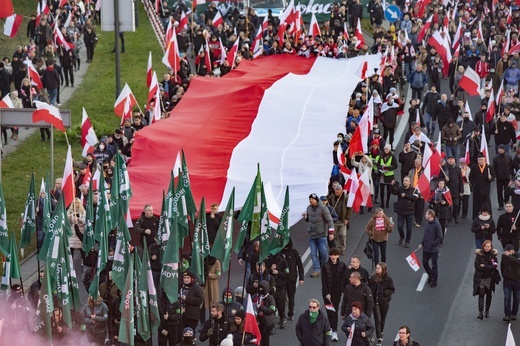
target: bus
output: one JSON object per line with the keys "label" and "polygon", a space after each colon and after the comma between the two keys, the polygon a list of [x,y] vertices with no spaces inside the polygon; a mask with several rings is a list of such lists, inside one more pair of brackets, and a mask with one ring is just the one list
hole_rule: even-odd
{"label": "bus", "polygon": [[247,0],[247,6],[255,10],[258,17],[262,18],[268,15],[268,10],[271,10],[274,17],[279,17],[283,12],[287,5],[286,0]]}

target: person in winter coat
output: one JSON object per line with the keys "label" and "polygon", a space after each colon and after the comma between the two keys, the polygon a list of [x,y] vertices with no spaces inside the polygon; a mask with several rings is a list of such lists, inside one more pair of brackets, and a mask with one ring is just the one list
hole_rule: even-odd
{"label": "person in winter coat", "polygon": [[495,123],[490,126],[490,128],[493,133],[495,137],[496,153],[498,153],[498,149],[501,144],[504,145],[505,151],[508,155],[512,145],[516,144],[516,134],[515,129],[512,123],[507,120],[507,115],[503,112]]}
{"label": "person in winter coat", "polygon": [[86,327],[86,332],[88,341],[93,344],[100,346],[104,345],[105,337],[106,333],[106,329],[108,318],[108,308],[101,297],[95,299],[91,296],[89,296],[88,301],[81,309],[81,315],[83,316]]}
{"label": "person in winter coat", "polygon": [[416,63],[416,70],[411,73],[409,78],[409,82],[412,89],[412,98],[422,99],[422,92],[428,81],[426,73],[423,70],[422,64],[418,63],[417,65]]}
{"label": "person in winter coat", "polygon": [[374,252],[374,263],[378,263],[380,258],[382,262],[386,262],[386,251],[388,236],[393,230],[394,225],[393,221],[385,215],[383,208],[377,208],[373,216],[368,222],[365,228],[365,231],[368,235],[372,245]]}
{"label": "person in winter coat", "polygon": [[201,310],[201,321],[204,322],[205,320],[205,310],[217,303],[220,297],[219,279],[221,274],[221,264],[219,260],[212,256],[209,256],[204,259],[204,270],[205,282],[203,286],[204,294],[204,306]]}
{"label": "person in winter coat", "polygon": [[292,239],[290,239],[288,244],[282,249],[281,253],[285,258],[288,264],[289,272],[286,283],[286,288],[288,303],[288,312],[287,316],[290,321],[294,321],[295,292],[296,294],[296,283],[298,282],[300,286],[304,284],[304,277],[305,275],[302,261],[298,250],[293,247]]}
{"label": "person in winter coat", "polygon": [[276,309],[275,304],[275,300],[273,296],[269,294],[269,283],[263,279],[259,284],[258,293],[253,295],[252,301],[262,338],[260,346],[270,346],[270,338],[271,332],[275,325],[275,313]]}
{"label": "person in winter coat", "polygon": [[451,115],[451,111],[446,94],[442,94],[435,108],[435,116],[434,116],[437,120],[439,125],[439,129],[442,130],[442,129],[447,123]]}
{"label": "person in winter coat", "polygon": [[231,287],[227,287],[223,290],[222,295],[222,300],[218,303],[223,305],[224,306],[224,310],[223,312],[226,317],[231,320],[233,319],[237,312],[243,310],[243,308],[242,304],[235,300],[235,296],[234,291]]}
{"label": "person in winter coat", "polygon": [[509,201],[510,197],[510,191],[509,184],[511,180],[510,171],[512,160],[511,156],[506,153],[506,147],[503,143],[498,146],[498,153],[493,159],[493,168],[496,173],[496,177],[497,197],[499,206],[498,210],[503,210],[504,202]]}
{"label": "person in winter coat", "polygon": [[299,318],[295,329],[297,338],[300,343],[300,346],[329,346],[331,338],[331,329],[327,318],[320,309],[320,302],[316,299],[310,299],[308,307],[309,307]]}
{"label": "person in winter coat", "polygon": [[519,243],[520,219],[516,219],[516,214],[514,211],[513,205],[510,201],[505,204],[505,213],[501,215],[498,219],[496,229],[498,240],[501,241],[502,245],[504,249],[509,244],[513,245],[515,251],[518,251]]}
{"label": "person in winter coat", "polygon": [[473,296],[478,295],[478,308],[479,312],[478,319],[482,320],[484,316],[483,312],[484,310],[484,298],[486,298],[485,311],[485,317],[489,319],[489,311],[492,299],[492,293],[495,289],[495,285],[498,284],[497,280],[500,281],[500,275],[497,269],[498,265],[497,254],[498,256],[498,250],[493,249],[492,242],[487,240],[482,243],[482,248],[475,251],[476,256],[474,262],[475,272],[473,278]]}
{"label": "person in winter coat", "polygon": [[454,122],[452,118],[448,118],[447,124],[442,128],[441,133],[442,131],[441,140],[445,143],[445,147],[446,155],[450,156],[453,155],[458,162],[459,156],[459,143],[461,142],[462,136],[461,131],[458,125]]}
{"label": "person in winter coat", "polygon": [[134,232],[140,235],[141,240],[139,241],[142,247],[144,243],[143,239],[146,238],[146,243],[151,244],[156,243],[157,231],[158,233],[159,218],[153,214],[153,205],[145,205],[144,210],[139,218],[134,225]]}
{"label": "person in winter coat", "polygon": [[[244,310],[238,310],[234,316],[232,322],[230,322],[229,332],[232,337],[232,346],[252,346],[257,344],[255,335],[244,331],[245,327],[245,320],[246,314]],[[223,345],[223,343],[220,344]]]}
{"label": "person in winter coat", "polygon": [[347,335],[347,339],[351,340],[351,346],[364,346],[370,344],[368,340],[372,339],[374,332],[374,325],[372,321],[363,311],[363,307],[361,303],[355,300],[351,305],[351,313],[346,317],[342,327],[343,332]]}
{"label": "person in winter coat", "polygon": [[329,252],[329,260],[321,267],[322,275],[322,294],[325,304],[332,304],[336,310],[332,311],[328,309],[326,311],[328,320],[331,327],[332,333],[331,337],[332,341],[338,341],[337,329],[338,325],[338,313],[341,300],[341,296],[343,292],[343,288],[341,286],[341,279],[347,269],[346,264],[339,259],[340,251],[333,247]]}
{"label": "person in winter coat", "polygon": [[309,202],[310,204],[302,215],[305,220],[308,224],[309,244],[311,252],[311,257],[314,271],[310,276],[314,278],[320,276],[320,266],[327,261],[328,257],[327,237],[329,242],[330,241],[334,240],[334,225],[333,220],[327,207],[321,202],[316,194],[312,193],[309,197]]}
{"label": "person in winter coat", "polygon": [[441,98],[441,96],[437,91],[435,84],[432,84],[429,91],[424,94],[422,105],[422,111],[424,115],[425,125],[427,129],[427,133],[428,137],[432,138],[435,132],[435,127],[437,118],[436,115],[436,107]]}
{"label": "person in winter coat", "polygon": [[472,225],[471,230],[475,235],[475,243],[476,249],[480,249],[485,240],[489,240],[492,241],[492,236],[496,230],[494,221],[491,215],[489,206],[486,203],[482,208],[479,214],[473,221]]}
{"label": "person in winter coat", "polygon": [[421,345],[417,342],[413,341],[411,337],[411,331],[409,327],[407,326],[401,326],[398,331],[398,335],[399,339],[396,341],[394,341],[393,346],[419,346]]}
{"label": "person in winter coat", "polygon": [[398,113],[402,111],[404,107],[404,98],[400,100],[394,100],[394,98],[398,98],[397,95],[388,98],[387,102],[382,104],[381,109],[380,119],[383,125],[383,137],[385,140],[388,138],[388,142],[393,148],[394,140],[394,134],[397,121],[397,117]]}
{"label": "person in winter coat", "polygon": [[389,309],[389,304],[392,296],[395,291],[395,289],[392,278],[387,274],[387,265],[380,261],[376,266],[375,272],[369,280],[369,287],[373,293],[374,301],[374,316],[377,340],[380,345],[382,343],[386,317]]}
{"label": "person in winter coat", "polygon": [[50,104],[54,106],[57,102],[58,90],[60,86],[60,77],[58,71],[54,67],[54,62],[55,61],[51,60],[47,62],[47,67],[44,72],[42,78],[42,84],[47,90],[48,95],[50,100]]}
{"label": "person in winter coat", "polygon": [[[424,230],[423,240],[419,246],[419,248],[423,248],[423,257],[422,259],[425,270],[429,277],[428,280],[429,287],[436,287],[438,278],[438,268],[437,263],[439,250],[439,246],[441,245],[443,240],[441,227],[434,210],[428,209],[425,216],[427,223]],[[430,259],[432,263],[430,267]]]}
{"label": "person in winter coat", "polygon": [[276,291],[276,284],[275,277],[269,273],[266,269],[266,262],[257,262],[253,274],[249,278],[247,282],[246,291],[251,295],[258,293],[259,287],[259,283],[264,279],[269,285],[269,293],[272,294]]}
{"label": "person in winter coat", "polygon": [[70,330],[67,325],[63,319],[63,312],[61,307],[55,306],[52,313],[51,322],[51,328],[53,344],[54,343],[65,346],[70,344],[71,340],[69,340]]}
{"label": "person in winter coat", "polygon": [[430,202],[435,212],[441,226],[444,238],[446,231],[446,227],[447,221],[449,217],[450,212],[449,207],[450,209],[450,200],[447,198],[446,193],[450,193],[448,188],[446,188],[444,179],[437,182],[437,187],[434,192],[432,199]]}
{"label": "person in winter coat", "polygon": [[[389,202],[391,195],[391,188],[394,182],[395,178],[395,171],[397,168],[397,161],[395,157],[392,153],[390,144],[386,144],[384,148],[383,152],[378,158],[376,162],[377,167],[381,175],[380,188],[380,194],[381,202],[380,204],[382,208],[389,208]],[[385,189],[386,191],[386,204],[385,201]]]}
{"label": "person in winter coat", "polygon": [[401,165],[401,180],[406,176],[407,176],[410,170],[414,168],[414,162],[417,157],[417,153],[413,150],[412,151],[411,145],[412,144],[407,141],[405,141],[403,150],[399,154],[398,160]]}
{"label": "person in winter coat", "polygon": [[[491,183],[495,178],[495,172],[492,166],[486,163],[486,158],[483,154],[479,154],[476,163],[471,168],[469,179],[472,188],[473,198],[473,213],[472,218],[475,219],[478,215],[484,205],[491,206],[490,194],[491,188]],[[476,248],[480,248],[480,243]]]}
{"label": "person in winter coat", "polygon": [[452,203],[452,207],[448,222],[454,221],[458,225],[458,220],[459,212],[461,201],[461,196],[464,191],[464,185],[462,173],[461,169],[456,163],[455,156],[449,156],[446,163],[444,170],[445,174],[444,179],[445,179],[447,188],[450,190]]}
{"label": "person in winter coat", "polygon": [[23,294],[23,290],[22,286],[18,284],[11,285],[11,291],[9,297],[4,304],[3,315],[1,315],[9,318],[5,318],[4,326],[2,336],[3,341],[9,340],[9,345],[17,346],[22,345],[21,342],[28,330],[30,307]]}
{"label": "person in winter coat", "polygon": [[287,293],[286,292],[286,284],[289,273],[288,263],[285,257],[282,253],[278,253],[267,257],[266,262],[269,269],[269,274],[274,277],[275,281],[275,290],[273,294],[275,301],[277,312],[278,312],[280,329],[284,329],[286,324],[285,306]]}
{"label": "person in winter coat", "polygon": [[229,331],[230,323],[227,318],[223,313],[225,307],[221,304],[217,303],[211,305],[210,315],[211,314],[210,319],[205,322],[200,333],[200,341],[203,342],[209,339],[209,346],[219,346],[221,341],[225,339]]}
{"label": "person in winter coat", "polygon": [[159,346],[171,346],[175,345],[179,342],[180,336],[180,331],[181,319],[182,319],[180,302],[171,303],[168,298],[167,294],[163,291],[161,295],[161,299],[159,303],[159,309],[161,313],[161,319],[160,324],[158,330],[158,342]]}
{"label": "person in winter coat", "polygon": [[354,301],[357,301],[361,303],[367,316],[371,317],[372,315],[374,304],[372,293],[368,286],[367,282],[362,282],[360,272],[351,272],[349,279],[349,283],[344,290],[341,307],[341,313],[342,319],[346,319],[344,318],[351,313],[351,306]]}
{"label": "person in winter coat", "polygon": [[[397,195],[398,195],[396,210],[398,218],[398,229],[400,237],[399,244],[400,246],[405,240],[405,246],[408,247],[411,239],[412,229],[415,219],[415,208],[418,195],[415,190],[411,185],[410,178],[406,175],[403,179],[403,185],[399,187]],[[405,238],[404,227],[406,222],[406,236]]]}
{"label": "person in winter coat", "polygon": [[182,317],[182,324],[187,327],[196,328],[200,318],[200,312],[201,306],[204,300],[204,293],[202,289],[196,281],[196,275],[191,272],[187,271],[183,273],[182,281],[183,279],[183,284],[180,289],[179,294],[179,300],[181,303],[181,308],[183,312]]}
{"label": "person in winter coat", "polygon": [[[501,258],[501,271],[504,281],[503,283],[504,299],[505,316],[502,321],[508,322],[512,320],[516,320],[520,301],[520,255],[514,248],[512,244],[508,244]],[[513,301],[511,306],[511,296],[513,296]]]}

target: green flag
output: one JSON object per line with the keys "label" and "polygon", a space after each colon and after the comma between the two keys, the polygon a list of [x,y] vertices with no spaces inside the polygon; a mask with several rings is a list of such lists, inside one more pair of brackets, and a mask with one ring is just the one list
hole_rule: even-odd
{"label": "green flag", "polygon": [[[158,305],[158,296],[155,285],[152,272],[150,260],[148,252],[148,248],[145,247],[143,253],[143,270],[146,264],[146,271],[148,298],[149,314],[149,318],[151,325],[151,330],[157,330],[160,324],[160,315]],[[145,241],[145,245],[146,247],[146,239]],[[142,270],[141,273],[145,273]]]}
{"label": "green flag", "polygon": [[145,341],[151,337],[152,331],[158,329],[160,322],[160,317],[158,308],[157,295],[153,279],[146,240],[144,238],[144,248],[139,270],[138,281],[138,287],[137,291],[139,296],[137,305],[139,309],[137,312],[137,331]]}
{"label": "green flag", "polygon": [[191,189],[191,185],[190,184],[188,167],[187,167],[185,155],[183,150],[181,150],[182,156],[182,173],[179,180],[182,180],[182,185],[181,187],[184,192],[185,197],[183,201],[186,207],[188,215],[189,215],[192,221],[195,220],[196,211],[196,207]]}
{"label": "green flag", "polygon": [[196,222],[195,229],[193,235],[192,249],[190,266],[190,270],[198,276],[201,281],[201,283],[205,283],[204,270],[204,257],[202,241],[203,237],[203,228],[206,228],[206,234],[207,232],[206,218],[205,209],[205,205],[204,198],[203,196],[201,203],[198,216]]}
{"label": "green flag", "polygon": [[43,202],[43,214],[42,229],[45,235],[47,234],[51,220],[52,211],[52,207],[50,195],[50,187],[49,180],[51,176],[47,175],[47,183],[46,185],[42,177],[42,183],[40,191],[40,194],[37,199],[42,198],[42,194],[44,193]]}
{"label": "green flag", "polygon": [[26,200],[23,217],[23,223],[21,232],[20,247],[25,248],[30,245],[32,236],[36,230],[36,220],[35,201],[35,197],[34,174],[32,174],[30,184],[29,191]]}
{"label": "green flag", "polygon": [[178,287],[179,273],[179,250],[177,233],[178,231],[178,224],[174,221],[171,225],[170,235],[162,259],[162,267],[160,280],[161,286],[164,290],[170,302],[177,302],[179,289]]}
{"label": "green flag", "polygon": [[94,217],[93,194],[93,184],[92,181],[89,185],[88,195],[87,197],[86,208],[85,225],[82,245],[82,249],[85,254],[88,254],[95,245],[94,222]]}
{"label": "green flag", "polygon": [[168,217],[168,213],[167,202],[164,190],[163,191],[163,196],[161,212],[158,225],[157,242],[161,248],[161,255],[164,253],[169,236],[170,232],[170,223]]}
{"label": "green flag", "polygon": [[250,222],[246,220],[242,221],[240,229],[239,229],[234,248],[234,253],[239,254],[242,247],[246,238],[248,230],[248,225],[249,227]]}
{"label": "green flag", "polygon": [[135,279],[134,283],[135,301],[135,315],[137,328],[137,332],[146,342],[150,337],[149,313],[147,303],[147,289],[146,276],[142,276],[147,274],[145,269],[143,272],[143,262],[137,253],[137,251],[134,251],[134,256]]}
{"label": "green flag", "polygon": [[117,153],[116,152],[115,161],[114,173],[110,193],[110,209],[112,217],[110,226],[112,230],[119,225],[118,224],[121,219],[119,215],[122,210],[124,214],[128,209],[129,200],[132,196],[132,189],[131,191],[129,176],[127,171],[126,164],[121,154]]}
{"label": "green flag", "polygon": [[7,251],[3,251],[6,258],[3,267],[3,275],[1,281],[1,285],[3,290],[9,289],[10,285],[10,278],[15,279],[21,279],[20,266],[18,258],[18,247],[17,249],[14,233],[12,230],[9,239],[8,237]]}
{"label": "green flag", "polygon": [[218,230],[213,246],[211,250],[211,255],[221,261],[222,267],[222,271],[225,272],[229,269],[230,254],[232,247],[232,241],[234,218],[233,220],[234,206],[235,188],[233,188],[221,223]]}
{"label": "green flag", "polygon": [[51,220],[48,225],[48,230],[45,236],[43,244],[40,250],[38,255],[38,259],[42,261],[46,261],[53,251],[58,251],[58,245],[53,242],[56,242],[56,238],[61,236],[63,234],[66,238],[71,233],[70,228],[70,224],[68,218],[66,214],[64,203],[64,198],[63,194],[61,194]]}
{"label": "green flag", "polygon": [[130,261],[127,275],[124,287],[122,291],[122,296],[120,308],[121,316],[118,341],[126,344],[132,346],[134,345],[134,302],[135,298],[134,289],[134,265],[133,261]]}
{"label": "green flag", "polygon": [[7,220],[6,206],[4,198],[3,191],[1,183],[0,184],[0,249],[4,249],[4,250],[8,249],[9,245],[8,233]]}
{"label": "green flag", "polygon": [[271,229],[269,219],[268,212],[263,183],[261,189],[261,204],[260,213],[261,217],[260,230],[260,242],[259,257],[259,261],[264,261],[269,254],[270,244],[270,239]]}
{"label": "green flag", "polygon": [[[121,209],[118,214],[120,218],[119,225],[116,234],[116,243],[115,247],[113,264],[112,269],[112,278],[117,287],[121,289],[124,285],[127,275],[129,263],[132,260],[130,252],[130,234],[126,222],[124,213]],[[119,207],[122,208],[121,204]]]}
{"label": "green flag", "polygon": [[261,229],[261,223],[262,214],[261,216],[262,198],[262,182],[260,174],[260,168],[258,164],[257,173],[255,179],[241,211],[238,220],[241,221],[250,221],[251,223],[250,239],[254,239],[260,235]]}
{"label": "green flag", "polygon": [[95,299],[97,299],[98,295],[99,278],[102,271],[105,269],[108,258],[108,247],[107,243],[108,239],[108,234],[110,231],[110,226],[109,228],[111,218],[110,213],[110,203],[106,189],[103,181],[99,181],[99,193],[96,220],[94,227],[95,233],[95,239],[98,243],[98,257],[96,274],[89,288],[89,294]]}
{"label": "green flag", "polygon": [[40,291],[38,303],[36,311],[35,318],[34,331],[46,335],[52,341],[52,314],[54,309],[53,298],[53,291],[51,283],[51,275],[49,269],[48,263],[45,263],[45,269]]}
{"label": "green flag", "polygon": [[286,189],[283,208],[280,215],[278,226],[270,245],[270,254],[274,255],[280,252],[289,242],[290,238],[289,215],[289,209],[290,211],[289,202],[289,186],[287,186]]}

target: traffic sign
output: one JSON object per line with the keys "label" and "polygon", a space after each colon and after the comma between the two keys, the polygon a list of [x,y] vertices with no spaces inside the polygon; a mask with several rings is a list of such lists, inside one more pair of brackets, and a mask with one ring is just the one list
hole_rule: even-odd
{"label": "traffic sign", "polygon": [[385,19],[389,21],[390,22],[396,22],[401,16],[401,11],[398,6],[394,5],[388,5],[386,9],[384,15],[385,13]]}

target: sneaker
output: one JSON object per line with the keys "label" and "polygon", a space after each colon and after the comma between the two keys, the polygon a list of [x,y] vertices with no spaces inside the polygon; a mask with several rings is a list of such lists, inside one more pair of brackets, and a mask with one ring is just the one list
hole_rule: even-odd
{"label": "sneaker", "polygon": [[415,222],[415,227],[420,228],[421,227],[420,224],[416,223]]}
{"label": "sneaker", "polygon": [[383,338],[378,338],[377,343],[378,345],[382,345],[383,341]]}
{"label": "sneaker", "polygon": [[430,285],[433,281],[433,279],[429,277],[428,276],[427,284]]}
{"label": "sneaker", "polygon": [[503,321],[508,322],[510,322],[512,318],[511,317],[506,315],[503,319]]}
{"label": "sneaker", "polygon": [[338,332],[332,332],[331,339],[333,341],[338,341],[339,339],[337,333]]}
{"label": "sneaker", "polygon": [[284,329],[286,325],[287,320],[284,318],[282,318],[280,322],[280,329]]}
{"label": "sneaker", "polygon": [[293,321],[295,320],[294,316],[290,316],[289,315],[288,320]]}
{"label": "sneaker", "polygon": [[517,320],[517,316],[516,315],[512,315],[514,316],[511,316],[511,320],[513,320],[513,321]]}
{"label": "sneaker", "polygon": [[402,244],[404,240],[403,238],[400,238],[399,243],[397,244],[401,245],[402,245]]}
{"label": "sneaker", "polygon": [[309,276],[312,278],[316,278],[320,276],[322,274],[319,272],[314,272]]}
{"label": "sneaker", "polygon": [[436,281],[432,281],[430,284],[430,288],[431,286],[432,288],[437,286],[437,282]]}
{"label": "sneaker", "polygon": [[406,248],[409,248],[410,247],[409,242],[406,242],[405,245]]}

